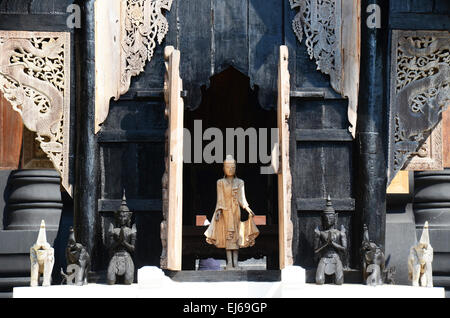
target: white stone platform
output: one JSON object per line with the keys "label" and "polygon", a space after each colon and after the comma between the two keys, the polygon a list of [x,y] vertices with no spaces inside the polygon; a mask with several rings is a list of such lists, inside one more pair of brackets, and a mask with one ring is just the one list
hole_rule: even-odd
{"label": "white stone platform", "polygon": [[283,270],[281,282],[174,282],[159,269],[155,267],[145,267],[138,270],[138,284],[126,285],[116,285],[90,284],[83,286],[54,285],[47,287],[16,287],[13,291],[13,298],[445,298],[444,288],[433,288],[387,285],[374,287],[355,284],[345,284],[341,286],[331,285],[325,285],[305,284],[305,274],[303,268],[293,266]]}

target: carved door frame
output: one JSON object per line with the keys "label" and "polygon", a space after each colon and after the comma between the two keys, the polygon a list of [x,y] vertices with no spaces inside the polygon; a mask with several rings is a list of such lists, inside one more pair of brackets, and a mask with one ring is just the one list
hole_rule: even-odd
{"label": "carved door frame", "polygon": [[[164,56],[166,63],[166,70],[164,88],[166,107],[165,115],[168,120],[168,128],[166,134],[165,172],[162,179],[163,209],[163,220],[161,224],[161,239],[162,243],[161,268],[178,271],[182,269],[182,227],[183,211],[182,207],[183,183],[183,127],[184,105],[181,97],[182,81],[179,74],[180,60],[180,51],[176,50],[171,46],[165,48]],[[293,228],[291,217],[292,180],[289,161],[289,148],[290,136],[288,123],[290,115],[290,77],[288,69],[288,46],[281,46],[279,50],[278,91],[277,123],[279,131],[279,158],[274,159],[274,170],[278,176],[279,257],[280,269],[293,264],[292,245]]]}
{"label": "carved door frame", "polygon": [[290,168],[289,155],[290,132],[289,128],[290,108],[290,75],[288,69],[288,62],[289,54],[287,46],[280,46],[279,53],[278,84],[277,122],[279,133],[279,158],[278,166],[276,170],[278,175],[278,187],[279,245],[279,256],[280,270],[293,264],[292,243],[293,235],[293,225],[291,219],[292,180]]}
{"label": "carved door frame", "polygon": [[183,135],[184,113],[184,104],[181,96],[182,86],[182,81],[179,74],[180,62],[180,51],[171,46],[165,48],[164,55],[166,70],[164,88],[164,95],[166,106],[165,115],[168,120],[168,128],[166,132],[166,145],[165,170],[162,181],[163,205],[163,220],[161,224],[161,238],[162,244],[161,267],[172,270],[181,270],[182,262],[182,235],[183,171]]}

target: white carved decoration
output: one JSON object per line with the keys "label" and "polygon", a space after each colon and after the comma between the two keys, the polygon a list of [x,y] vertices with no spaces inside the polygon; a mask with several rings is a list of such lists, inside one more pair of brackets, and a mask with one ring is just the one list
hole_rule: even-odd
{"label": "white carved decoration", "polygon": [[101,124],[105,121],[109,111],[109,104],[112,97],[117,100],[128,91],[131,83],[131,78],[142,73],[147,62],[151,61],[157,43],[161,44],[168,31],[168,22],[164,15],[162,10],[171,10],[172,0],[96,0],[95,6],[96,78],[96,101],[95,124],[95,133],[99,132]]}
{"label": "white carved decoration", "polygon": [[11,105],[13,109],[20,114],[26,127],[37,134],[36,140],[40,143],[41,148],[51,161],[56,169],[60,172],[62,179],[62,184],[68,193],[72,195],[72,188],[69,182],[69,138],[70,116],[70,33],[13,31],[0,31],[0,90]]}
{"label": "white carved decoration", "polygon": [[300,43],[304,40],[309,57],[316,61],[317,69],[323,73],[329,75],[332,88],[343,96],[349,98],[348,117],[350,125],[349,130],[355,138],[357,115],[358,98],[359,88],[360,58],[360,0],[290,0],[291,8],[299,11],[293,21],[293,29]]}
{"label": "white carved decoration", "polygon": [[410,171],[441,170],[445,169],[444,168],[443,145],[443,127],[442,122],[439,122],[425,141],[416,152],[411,153],[411,157],[410,161],[406,164],[403,170]]}

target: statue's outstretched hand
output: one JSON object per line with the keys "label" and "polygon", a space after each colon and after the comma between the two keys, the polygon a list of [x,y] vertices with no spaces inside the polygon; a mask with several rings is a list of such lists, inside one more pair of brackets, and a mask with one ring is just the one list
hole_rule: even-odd
{"label": "statue's outstretched hand", "polygon": [[249,214],[249,215],[254,216],[255,216],[255,213],[249,208],[251,207],[247,207],[246,209]]}

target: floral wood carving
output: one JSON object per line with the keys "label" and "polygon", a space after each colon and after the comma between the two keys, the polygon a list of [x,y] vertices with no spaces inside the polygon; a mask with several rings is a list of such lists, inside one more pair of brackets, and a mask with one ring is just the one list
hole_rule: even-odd
{"label": "floral wood carving", "polygon": [[129,90],[132,77],[142,73],[147,62],[152,59],[157,43],[161,44],[167,33],[169,27],[168,22],[163,13],[164,10],[170,11],[173,0],[97,0],[95,4],[96,35],[96,101],[95,132],[100,131],[100,125],[105,121],[109,111],[109,103],[112,96],[116,101]]}
{"label": "floral wood carving", "polygon": [[293,30],[300,42],[304,41],[309,57],[316,61],[317,69],[323,73],[329,75],[332,88],[344,97],[349,98],[348,117],[350,125],[349,130],[355,138],[359,84],[360,60],[360,0],[290,0],[291,8],[297,9],[298,13],[293,20]]}
{"label": "floral wood carving", "polygon": [[62,184],[70,195],[73,189],[69,183],[69,147],[70,107],[70,34],[53,32],[0,31],[0,90],[11,105],[13,109],[21,115],[25,127],[36,133],[40,147],[60,173],[62,178]]}
{"label": "floral wood carving", "polygon": [[392,41],[390,116],[389,167],[388,175],[389,183],[394,177],[397,172],[408,164],[424,160],[431,164],[427,165],[421,164],[417,166],[411,165],[408,169],[427,170],[442,170],[442,141],[440,130],[441,114],[450,103],[450,33],[445,31],[394,31]]}

